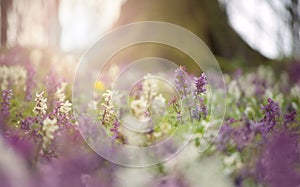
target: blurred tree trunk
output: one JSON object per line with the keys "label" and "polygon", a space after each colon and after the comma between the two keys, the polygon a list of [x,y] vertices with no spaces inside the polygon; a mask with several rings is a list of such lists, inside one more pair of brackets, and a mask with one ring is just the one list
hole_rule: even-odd
{"label": "blurred tree trunk", "polygon": [[288,3],[286,8],[289,14],[289,22],[290,28],[292,35],[293,48],[292,51],[293,54],[295,59],[299,59],[300,57],[300,5],[299,0],[290,0],[290,3]]}
{"label": "blurred tree trunk", "polygon": [[199,36],[206,44],[214,54],[225,61],[220,65],[226,68],[232,64],[224,63],[229,60],[236,60],[243,61],[246,66],[256,66],[269,60],[251,47],[237,34],[229,24],[227,19],[227,15],[224,9],[219,4],[218,0],[143,0],[128,0],[122,7],[119,19],[115,25],[115,27],[126,24],[138,21],[148,21],[150,20],[170,22],[184,27]]}
{"label": "blurred tree trunk", "polygon": [[48,6],[47,8],[48,12],[48,16],[47,20],[48,20],[47,26],[48,30],[48,36],[49,46],[56,48],[60,46],[61,28],[61,26],[59,20],[59,12],[60,0],[50,0],[52,1],[48,1]]}
{"label": "blurred tree trunk", "polygon": [[7,39],[8,23],[8,17],[9,9],[10,9],[12,4],[12,0],[0,0],[1,12],[1,45],[2,47],[6,47],[7,43]]}

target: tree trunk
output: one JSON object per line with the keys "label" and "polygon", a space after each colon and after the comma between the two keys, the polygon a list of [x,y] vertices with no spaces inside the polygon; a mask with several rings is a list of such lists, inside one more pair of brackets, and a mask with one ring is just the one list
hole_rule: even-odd
{"label": "tree trunk", "polygon": [[300,14],[299,7],[300,9],[299,0],[291,0],[290,4],[286,7],[289,13],[290,20],[289,21],[290,28],[292,35],[292,43],[293,47],[292,52],[295,59],[296,60],[300,58]]}
{"label": "tree trunk", "polygon": [[60,45],[61,29],[62,31],[61,26],[59,20],[59,12],[60,0],[50,0],[52,1],[47,1],[48,9],[48,16],[49,16],[47,20],[48,20],[47,26],[48,28],[48,34],[49,46],[53,48],[59,48]]}
{"label": "tree trunk", "polygon": [[219,60],[221,65],[225,69],[233,65],[225,62],[234,60],[242,62],[247,66],[251,66],[254,67],[269,60],[251,47],[232,29],[228,22],[226,12],[220,6],[218,0],[142,0],[129,0],[122,6],[119,20],[115,23],[114,27],[120,26],[126,24],[139,21],[147,21],[151,20],[168,22],[176,24],[184,27],[199,36],[216,56],[217,56],[224,60]]}
{"label": "tree trunk", "polygon": [[6,47],[7,43],[7,38],[8,22],[8,13],[12,3],[12,0],[2,0],[0,1],[1,11],[1,42],[0,42],[2,47]]}

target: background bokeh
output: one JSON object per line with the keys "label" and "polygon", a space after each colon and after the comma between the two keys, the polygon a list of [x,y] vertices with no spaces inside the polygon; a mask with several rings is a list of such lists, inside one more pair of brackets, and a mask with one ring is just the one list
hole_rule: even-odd
{"label": "background bokeh", "polygon": [[[300,98],[300,0],[104,0],[0,0],[0,108],[0,187],[26,186],[30,187],[109,186],[156,186],[176,187],[199,186],[248,186],[295,187],[300,185],[299,165],[300,161],[300,128],[299,124]],[[119,143],[138,145],[142,142],[147,146],[172,132],[172,123],[180,122],[180,113],[176,107],[177,98],[159,96],[156,92],[152,99],[158,99],[171,115],[166,117],[167,122],[141,139],[133,133],[122,132],[120,125],[114,118],[114,103],[119,104],[118,108],[122,113],[122,107],[135,103],[131,113],[143,117],[148,108],[141,108],[143,85],[135,84],[137,93],[125,98],[121,93],[113,104],[110,100],[114,92],[110,90],[114,79],[130,64],[146,57],[164,58],[180,66],[173,72],[166,66],[156,66],[158,73],[166,73],[177,80],[176,89],[189,89],[195,101],[190,107],[193,119],[198,122],[193,132],[193,137],[185,149],[167,161],[154,166],[143,168],[130,168],[111,163],[98,155],[89,147],[80,134],[78,124],[84,124],[85,132],[95,139],[102,139],[95,133],[100,124],[104,124],[108,134]],[[124,25],[142,21],[160,21],[176,24],[192,32],[204,42],[216,58],[222,70],[227,89],[227,110],[220,131],[213,127],[214,121],[210,121],[208,98],[212,107],[218,107],[225,98],[212,97],[205,75],[190,56],[175,48],[161,44],[147,43],[130,46],[114,55],[104,67],[104,73],[95,83],[95,103],[85,103],[87,112],[82,112],[80,119],[75,119],[73,113],[72,87],[76,73],[76,68],[85,54],[98,39],[110,32]],[[198,152],[201,140],[211,142],[213,137],[204,136],[206,127],[219,134],[217,138],[205,152]],[[97,114],[104,119],[95,125],[86,115],[91,107],[99,107]],[[139,34],[135,31],[117,36],[129,40]],[[144,85],[162,87],[159,82],[151,80]],[[130,80],[130,72],[125,79],[121,79],[121,86],[128,88],[134,85],[122,84],[122,80]],[[162,35],[149,28],[150,35]],[[144,65],[141,69],[147,71],[150,66]],[[114,156],[114,149],[110,149],[108,153]],[[192,84],[187,84],[187,80],[192,80]],[[132,72],[135,76],[141,72]],[[84,96],[77,100],[84,101]]]}

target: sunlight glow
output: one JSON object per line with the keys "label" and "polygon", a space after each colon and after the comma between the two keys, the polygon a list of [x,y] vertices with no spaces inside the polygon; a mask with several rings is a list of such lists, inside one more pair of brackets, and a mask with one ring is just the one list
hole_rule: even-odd
{"label": "sunlight glow", "polygon": [[[272,58],[277,58],[282,55],[290,53],[291,37],[289,34],[288,28],[282,20],[281,22],[279,17],[283,15],[278,15],[278,12],[274,12],[267,2],[258,0],[232,0],[227,2],[229,6],[228,5],[228,9],[229,19],[231,24],[237,31],[242,37],[245,40],[249,43],[249,45],[258,50],[267,57]],[[277,3],[275,8],[282,9],[282,5]]]}
{"label": "sunlight glow", "polygon": [[108,31],[113,24],[119,16],[121,6],[124,0],[101,0],[96,1],[96,0],[87,2],[82,0],[63,0],[61,4],[60,11],[60,22],[62,26],[61,45],[62,50],[67,51],[85,50],[87,48],[99,38],[104,32]]}

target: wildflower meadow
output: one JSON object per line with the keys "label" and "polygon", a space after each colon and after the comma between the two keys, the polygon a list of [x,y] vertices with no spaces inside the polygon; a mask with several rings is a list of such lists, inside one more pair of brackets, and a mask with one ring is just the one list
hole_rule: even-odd
{"label": "wildflower meadow", "polygon": [[[24,56],[14,59],[14,50],[1,54],[0,79],[1,96],[0,127],[1,131],[0,148],[0,187],[13,186],[44,187],[72,186],[200,186],[250,186],[296,186],[300,184],[299,162],[300,158],[299,140],[300,84],[294,81],[295,74],[288,71],[277,72],[270,66],[260,66],[256,69],[245,71],[238,69],[232,73],[223,75],[227,90],[226,111],[222,125],[218,127],[211,126],[214,122],[211,118],[211,109],[219,104],[220,98],[211,96],[209,82],[205,73],[194,74],[188,71],[184,63],[166,75],[175,82],[172,86],[150,74],[146,74],[127,94],[121,89],[111,89],[111,81],[97,80],[94,85],[95,101],[87,104],[86,113],[81,113],[79,118],[75,118],[73,114],[72,87],[73,79],[70,67],[64,67],[58,63],[45,67],[42,62],[48,58],[36,58],[45,55],[42,51],[23,50]],[[144,168],[128,168],[108,161],[97,154],[90,146],[97,138],[99,128],[104,130],[111,143],[141,148],[165,142],[171,137],[171,141],[155,154],[167,154],[177,148],[178,142],[182,142],[187,135],[192,135],[184,149],[166,161]],[[199,153],[200,141],[212,142],[205,151]],[[85,131],[89,134],[90,139],[83,138],[79,128],[80,124],[86,127]],[[97,118],[96,124],[88,117],[89,111],[95,109]],[[206,135],[207,127],[218,133],[217,137]],[[115,65],[108,72],[121,72],[123,67]],[[130,128],[142,127],[141,132],[131,132]],[[109,150],[111,155],[117,154],[117,146]],[[60,55],[59,60],[63,61],[69,58]]]}

